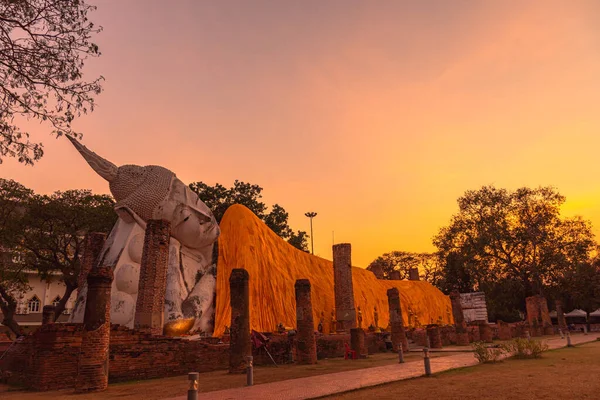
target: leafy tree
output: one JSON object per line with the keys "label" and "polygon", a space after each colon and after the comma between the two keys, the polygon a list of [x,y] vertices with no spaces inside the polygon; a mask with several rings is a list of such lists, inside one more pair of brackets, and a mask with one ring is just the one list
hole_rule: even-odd
{"label": "leafy tree", "polygon": [[94,95],[100,94],[102,77],[89,81],[83,79],[82,70],[87,57],[100,55],[98,47],[90,38],[101,30],[88,20],[88,13],[96,8],[83,0],[71,1],[37,0],[1,0],[0,5],[0,164],[4,156],[17,157],[20,163],[32,164],[43,156],[42,144],[29,142],[29,133],[21,129],[15,121],[16,116],[50,123],[56,135],[79,135],[71,129],[74,118],[94,109]]}
{"label": "leafy tree", "polygon": [[430,282],[438,281],[439,277],[436,255],[428,253],[420,253],[401,251],[394,251],[386,253],[379,257],[369,264],[366,270],[371,270],[376,266],[382,267],[384,279],[390,279],[391,272],[395,270],[400,271],[400,279],[408,279],[410,268],[418,268],[424,279]]}
{"label": "leafy tree", "polygon": [[[524,309],[525,297],[546,292],[574,265],[581,261],[589,259],[595,244],[590,223],[579,218],[560,218],[560,208],[566,199],[550,186],[535,189],[521,188],[511,192],[491,186],[486,186],[476,191],[468,191],[458,200],[459,212],[453,216],[450,225],[441,229],[434,239],[442,265],[441,288],[446,291],[458,288],[462,291],[485,290],[491,307],[495,304],[511,312]],[[497,313],[492,309],[490,314]]]}
{"label": "leafy tree", "polygon": [[227,188],[218,183],[213,186],[210,186],[202,182],[196,182],[188,185],[212,211],[219,224],[227,209],[234,204],[240,204],[245,206],[249,209],[271,229],[278,235],[300,250],[308,251],[307,239],[308,235],[303,231],[294,232],[289,226],[288,221],[289,216],[285,209],[278,204],[274,204],[271,211],[267,212],[268,208],[265,203],[261,201],[263,188],[259,186],[243,182],[236,180],[231,188]]}
{"label": "leafy tree", "polygon": [[[58,279],[65,284],[65,291],[56,309],[56,319],[61,314],[72,292],[76,289],[80,268],[80,257],[83,251],[85,233],[90,232],[109,232],[117,219],[113,209],[114,201],[110,196],[93,194],[88,190],[70,190],[63,192],[56,192],[51,196],[29,193],[26,197],[19,198],[18,206],[23,212],[14,212],[10,218],[9,230],[1,237],[8,238],[1,243],[3,248],[24,255],[25,261],[22,265],[7,262],[3,263],[0,284],[0,298],[5,321],[3,323],[16,333],[15,322],[10,320],[14,314],[15,300],[13,294],[26,288],[27,280],[24,269],[36,270],[41,279],[47,282]],[[23,186],[13,181],[0,180],[0,196],[2,203],[9,203],[16,198],[15,193],[23,193]]]}

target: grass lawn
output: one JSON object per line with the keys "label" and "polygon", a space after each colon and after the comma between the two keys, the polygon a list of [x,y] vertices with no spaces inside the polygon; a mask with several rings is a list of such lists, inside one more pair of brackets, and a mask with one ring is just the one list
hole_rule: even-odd
{"label": "grass lawn", "polygon": [[600,342],[595,342],[572,348],[565,348],[546,352],[541,359],[533,359],[527,360],[511,359],[495,364],[488,364],[443,372],[428,378],[418,378],[379,386],[329,397],[339,399],[375,399],[379,400],[405,398],[446,400],[457,399],[600,399]]}
{"label": "grass lawn", "polygon": [[[77,400],[100,399],[131,399],[158,400],[171,397],[187,395],[188,386],[187,375],[174,377],[142,381],[111,384],[106,392],[91,394],[75,394],[71,391],[45,392],[28,392],[14,389],[4,385],[0,385],[0,399],[5,400],[54,399]],[[258,384],[344,371],[381,366],[398,362],[398,354],[390,353],[378,353],[366,359],[354,360],[345,360],[341,358],[321,360],[315,365],[306,366],[288,365],[254,367],[254,383]],[[225,370],[200,374],[199,391],[204,392],[245,386],[246,380],[246,375],[229,375]],[[405,362],[422,360],[422,355],[418,353],[405,354]],[[445,353],[431,353],[432,357],[447,356],[457,353],[443,352]]]}

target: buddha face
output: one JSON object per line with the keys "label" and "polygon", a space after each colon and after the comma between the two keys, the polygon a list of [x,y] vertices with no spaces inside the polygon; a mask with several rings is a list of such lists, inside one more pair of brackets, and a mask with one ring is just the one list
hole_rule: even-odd
{"label": "buddha face", "polygon": [[154,214],[154,217],[166,220],[171,222],[171,233],[172,237],[178,240],[183,246],[193,250],[201,250],[213,244],[217,239],[220,233],[219,227],[212,213],[208,208],[189,187],[177,178],[174,177],[168,197],[157,209]]}

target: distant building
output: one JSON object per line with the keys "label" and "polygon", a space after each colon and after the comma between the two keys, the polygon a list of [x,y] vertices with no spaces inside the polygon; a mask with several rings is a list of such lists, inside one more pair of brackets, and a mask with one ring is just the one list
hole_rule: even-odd
{"label": "distant building", "polygon": [[[27,333],[42,324],[42,310],[45,305],[56,305],[64,294],[66,286],[60,280],[61,273],[54,273],[50,283],[41,279],[36,271],[24,269],[27,276],[30,288],[27,292],[17,293],[12,293],[17,301],[15,320]],[[56,322],[66,322],[74,306],[76,298],[76,292],[74,292],[69,299],[65,307],[65,310]],[[2,263],[24,264],[24,260],[21,255],[8,252],[2,252]],[[10,330],[5,326],[0,324],[0,332],[7,332]],[[0,309],[0,321],[4,318]]]}

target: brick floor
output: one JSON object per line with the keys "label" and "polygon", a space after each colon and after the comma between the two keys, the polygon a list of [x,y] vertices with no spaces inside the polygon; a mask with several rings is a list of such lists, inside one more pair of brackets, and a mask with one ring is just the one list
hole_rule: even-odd
{"label": "brick floor", "polygon": [[[424,374],[424,366],[422,361],[403,363],[350,371],[288,380],[258,385],[203,393],[199,393],[198,400],[232,400],[236,399],[251,400],[295,400],[308,399],[340,393],[421,376]],[[432,372],[435,373],[457,368],[476,365],[477,361],[472,353],[466,353],[451,356],[430,358]],[[541,338],[548,343],[550,350],[566,346],[567,341],[559,337]],[[588,335],[578,334],[572,336],[572,344],[579,344],[596,340],[596,334]],[[170,400],[186,400],[187,396],[181,396]]]}

